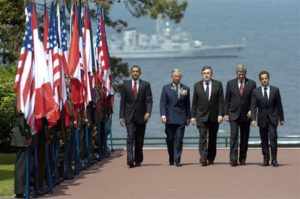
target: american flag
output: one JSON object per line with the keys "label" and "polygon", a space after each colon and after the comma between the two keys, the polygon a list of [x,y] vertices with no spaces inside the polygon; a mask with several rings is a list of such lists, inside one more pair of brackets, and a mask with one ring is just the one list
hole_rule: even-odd
{"label": "american flag", "polygon": [[63,4],[61,8],[61,24],[60,22],[61,26],[60,30],[61,34],[61,47],[63,54],[62,61],[63,67],[65,74],[69,75],[68,66],[68,55],[67,38],[66,24],[65,9],[65,5]]}
{"label": "american flag", "polygon": [[112,81],[112,75],[111,71],[109,53],[107,44],[106,40],[105,31],[104,16],[104,12],[103,8],[98,7],[97,10],[97,17],[98,21],[97,32],[97,36],[96,41],[97,49],[98,69],[100,73],[100,78],[99,78],[102,83],[103,89],[107,96],[112,95],[114,95],[114,91]]}
{"label": "american flag", "polygon": [[19,111],[23,113],[25,118],[28,124],[34,125],[34,99],[35,95],[34,84],[34,73],[32,69],[33,61],[33,44],[31,19],[32,17],[32,6],[30,1],[25,8],[26,21],[25,26],[25,36],[24,36],[21,50],[19,58],[18,67],[14,85],[14,89],[17,94],[17,106]]}
{"label": "american flag", "polygon": [[[60,60],[58,43],[58,39],[57,34],[58,34],[57,29],[56,10],[56,6],[53,1],[51,4],[50,22],[50,26],[48,36],[49,50],[49,54],[48,69],[49,73],[50,81],[54,95],[54,98],[57,105],[59,105],[62,97],[61,96],[61,67]],[[50,118],[54,121],[59,119],[59,112],[57,112],[54,116],[54,118]]]}

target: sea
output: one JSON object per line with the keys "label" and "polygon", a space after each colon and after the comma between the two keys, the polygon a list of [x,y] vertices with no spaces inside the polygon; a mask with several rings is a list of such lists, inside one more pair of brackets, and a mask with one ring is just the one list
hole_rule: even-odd
{"label": "sea", "polygon": [[[160,120],[159,103],[162,86],[171,82],[170,73],[173,68],[178,67],[183,73],[182,83],[183,83],[191,88],[191,100],[193,93],[193,84],[201,79],[200,71],[202,66],[210,64],[213,68],[213,79],[219,80],[223,83],[224,93],[227,81],[236,77],[235,70],[237,64],[244,64],[248,67],[247,77],[256,81],[259,86],[258,73],[263,70],[270,71],[270,84],[279,87],[284,109],[285,119],[285,124],[278,127],[278,136],[300,136],[300,107],[299,103],[300,95],[300,0],[188,0],[189,4],[182,20],[179,24],[171,24],[172,26],[179,27],[183,30],[191,33],[194,39],[200,40],[205,44],[213,45],[226,44],[241,44],[244,37],[248,46],[242,52],[239,57],[233,58],[196,58],[154,59],[122,60],[128,62],[130,66],[134,64],[140,65],[142,69],[141,79],[150,82],[153,95],[153,105],[152,116],[147,124],[146,137],[165,137],[164,126]],[[139,33],[155,34],[155,20],[145,17],[135,18],[130,15],[129,11],[124,8],[124,4],[120,3],[113,7],[110,13],[112,19],[122,19],[128,22],[128,28],[136,28]],[[115,138],[122,138],[126,137],[126,129],[121,127],[119,123],[119,110],[120,96],[116,94],[115,99],[114,112],[112,120],[112,136]],[[218,136],[229,136],[230,128],[228,122],[224,122],[220,125]],[[186,128],[185,136],[199,137],[198,129],[194,126],[190,125]],[[258,127],[251,127],[250,136],[259,136]],[[106,36],[114,35],[114,31],[109,29]]]}

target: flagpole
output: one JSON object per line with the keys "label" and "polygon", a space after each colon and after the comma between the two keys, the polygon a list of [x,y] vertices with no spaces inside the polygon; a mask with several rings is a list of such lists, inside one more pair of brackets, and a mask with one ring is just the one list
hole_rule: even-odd
{"label": "flagpole", "polygon": [[26,192],[25,196],[26,194],[26,199],[29,199],[29,185],[30,187],[29,182],[29,146],[26,146]]}

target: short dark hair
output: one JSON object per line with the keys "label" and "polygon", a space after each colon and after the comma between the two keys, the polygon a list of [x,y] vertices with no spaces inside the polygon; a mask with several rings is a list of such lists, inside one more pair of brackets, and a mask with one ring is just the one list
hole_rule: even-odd
{"label": "short dark hair", "polygon": [[261,71],[258,76],[259,76],[259,80],[261,76],[262,75],[266,74],[268,77],[269,79],[270,77],[270,75],[268,71]]}
{"label": "short dark hair", "polygon": [[132,65],[130,71],[134,70],[132,69],[134,68],[138,68],[138,69],[141,73],[141,69],[140,66],[136,65]]}
{"label": "short dark hair", "polygon": [[210,72],[213,72],[212,67],[210,65],[206,65],[202,67],[202,73],[205,69],[206,71],[208,69],[212,71]]}

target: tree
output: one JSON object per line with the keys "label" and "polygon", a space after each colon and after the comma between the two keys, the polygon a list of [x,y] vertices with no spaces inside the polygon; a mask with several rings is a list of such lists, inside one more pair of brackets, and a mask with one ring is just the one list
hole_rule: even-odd
{"label": "tree", "polygon": [[0,3],[0,57],[0,61],[2,57],[2,62],[6,64],[15,63],[18,58],[18,55],[24,33],[24,26],[25,20],[24,9],[24,0],[17,0],[13,1],[9,0],[1,0]]}

